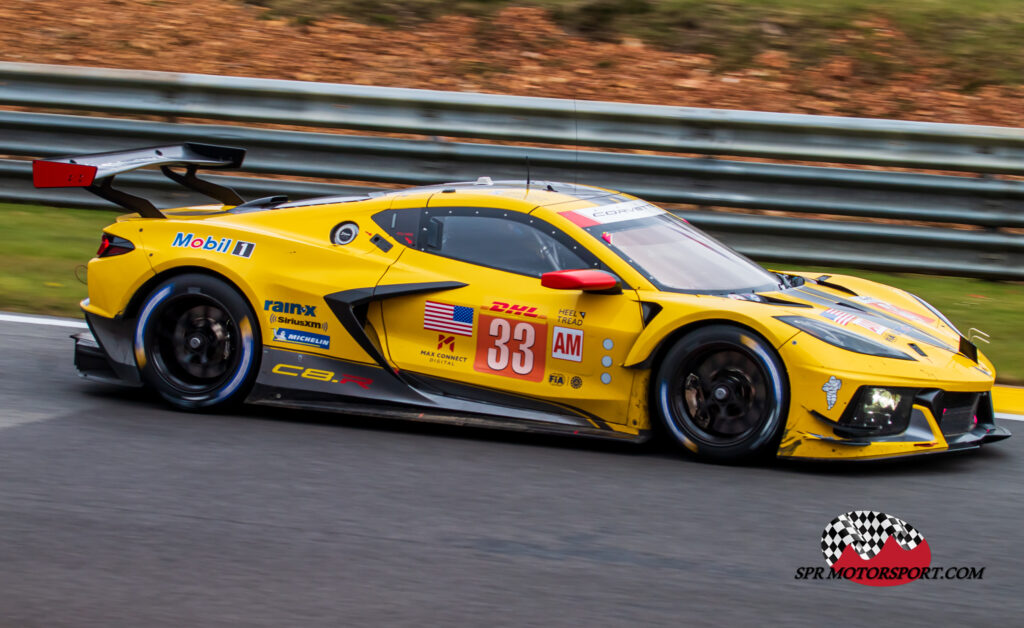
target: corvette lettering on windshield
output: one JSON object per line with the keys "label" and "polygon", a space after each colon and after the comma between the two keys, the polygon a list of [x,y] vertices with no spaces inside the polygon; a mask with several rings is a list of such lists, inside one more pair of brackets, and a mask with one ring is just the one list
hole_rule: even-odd
{"label": "corvette lettering on windshield", "polygon": [[603,224],[607,224],[655,216],[665,213],[663,209],[642,200],[636,200],[626,202],[574,210],[560,214],[581,227],[588,227]]}

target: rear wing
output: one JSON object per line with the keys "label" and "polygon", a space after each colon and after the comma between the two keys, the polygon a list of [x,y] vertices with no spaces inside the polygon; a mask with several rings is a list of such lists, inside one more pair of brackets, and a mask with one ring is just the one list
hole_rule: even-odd
{"label": "rear wing", "polygon": [[[147,166],[159,166],[164,175],[182,185],[212,198],[226,205],[241,205],[244,201],[233,189],[196,177],[197,169],[237,168],[242,164],[246,149],[194,143],[183,144],[153,147],[128,151],[90,154],[33,161],[33,184],[37,188],[83,187],[94,194],[148,218],[164,218],[163,214],[150,201],[112,187],[113,178],[117,175]],[[170,166],[186,166],[183,174],[172,170]]]}

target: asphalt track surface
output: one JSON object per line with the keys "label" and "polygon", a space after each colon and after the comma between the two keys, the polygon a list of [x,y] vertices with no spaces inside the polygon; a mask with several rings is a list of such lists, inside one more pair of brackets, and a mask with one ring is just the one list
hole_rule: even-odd
{"label": "asphalt track surface", "polygon": [[[980,452],[892,464],[848,465],[775,464],[751,469],[694,463],[664,446],[645,447],[253,408],[238,414],[209,416],[171,411],[142,393],[101,386],[77,378],[72,365],[71,329],[0,321],[0,626],[624,626],[1019,625],[1024,608],[1022,564],[1024,422],[1003,422],[1023,433]],[[822,530],[834,516],[853,509],[881,510],[914,524],[930,543],[934,565],[986,567],[981,581],[918,581],[905,586],[876,588],[845,581],[796,581],[797,567],[825,565],[818,545]]]}

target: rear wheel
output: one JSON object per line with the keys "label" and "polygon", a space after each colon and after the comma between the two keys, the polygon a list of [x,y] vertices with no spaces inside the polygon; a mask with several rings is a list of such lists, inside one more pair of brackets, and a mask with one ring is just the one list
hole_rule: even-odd
{"label": "rear wheel", "polygon": [[135,334],[135,357],[144,380],[159,392],[162,397],[174,406],[184,409],[220,408],[242,401],[251,386],[258,368],[260,340],[254,314],[246,301],[234,288],[217,278],[201,274],[185,274],[171,278],[157,286],[147,297],[141,308]]}
{"label": "rear wheel", "polygon": [[680,444],[702,458],[725,462],[747,461],[773,453],[777,447],[786,419],[788,403],[788,388],[784,366],[774,350],[761,338],[749,330],[729,325],[713,325],[696,330],[681,339],[669,350],[653,381],[656,410],[667,432]]}

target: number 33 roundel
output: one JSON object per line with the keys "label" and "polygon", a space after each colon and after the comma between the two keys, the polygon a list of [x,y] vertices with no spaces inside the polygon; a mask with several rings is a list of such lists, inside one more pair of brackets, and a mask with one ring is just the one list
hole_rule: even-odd
{"label": "number 33 roundel", "polygon": [[547,348],[547,324],[502,318],[481,314],[479,322],[477,346],[474,364],[475,371],[534,381],[542,381],[545,369],[545,356]]}

